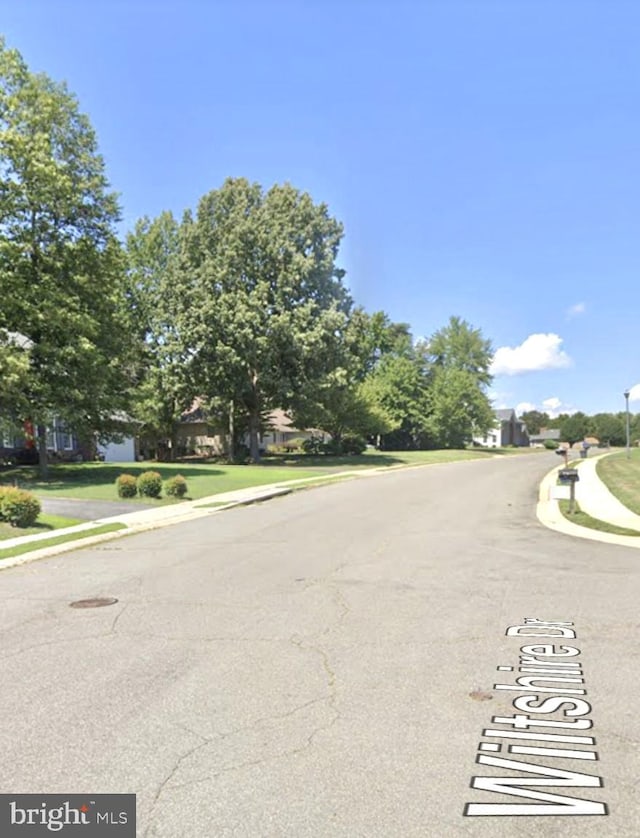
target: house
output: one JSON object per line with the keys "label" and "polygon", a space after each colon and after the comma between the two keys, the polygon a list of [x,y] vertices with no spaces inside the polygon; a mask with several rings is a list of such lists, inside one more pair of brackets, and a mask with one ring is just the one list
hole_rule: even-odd
{"label": "house", "polygon": [[495,411],[496,423],[485,436],[473,436],[473,444],[489,447],[496,447],[513,446],[524,447],[529,446],[529,437],[525,422],[517,418],[515,410],[511,408],[507,409],[499,409]]}
{"label": "house", "polygon": [[196,398],[189,409],[181,415],[176,435],[176,440],[178,455],[191,454],[202,454],[206,456],[218,456],[224,453],[226,444],[225,435],[219,427],[211,422],[201,399]]}
{"label": "house", "polygon": [[[37,442],[33,425],[29,420],[21,424],[17,423],[6,423],[0,432],[0,459],[28,464],[32,464],[38,461]],[[55,418],[47,429],[46,438],[47,450],[50,460],[75,461],[91,458],[88,449],[68,427],[59,419]]]}
{"label": "house", "polygon": [[[182,414],[178,428],[176,438],[179,457],[186,454],[203,454],[207,456],[218,456],[226,452],[227,432],[209,421],[208,415],[201,399],[196,398],[190,408]],[[259,439],[261,450],[268,450],[269,446],[286,446],[294,440],[305,439],[313,436],[326,440],[330,437],[319,429],[309,429],[301,430],[295,427],[290,417],[281,409],[275,409],[269,415]],[[249,445],[248,434],[243,441],[245,445]]]}
{"label": "house", "polygon": [[291,418],[281,409],[276,409],[270,413],[267,422],[267,429],[261,434],[260,441],[261,447],[267,449],[269,445],[281,446],[285,447],[294,440],[308,439],[312,437],[320,438],[324,441],[328,440],[329,436],[321,430],[312,428],[301,430],[295,427]]}
{"label": "house", "polygon": [[544,447],[546,441],[549,440],[556,442],[559,444],[561,439],[561,433],[560,429],[542,429],[537,433],[532,433],[529,435],[531,447]]}
{"label": "house", "polygon": [[[46,442],[49,461],[75,462],[92,461],[97,457],[107,462],[134,462],[137,457],[135,439],[126,428],[133,421],[121,414],[112,417],[116,425],[122,424],[122,434],[117,441],[93,444],[91,440],[87,441],[82,439],[59,418],[54,418],[46,432]],[[0,428],[0,460],[11,461],[26,464],[34,464],[38,462],[38,446],[35,429],[31,421],[26,421],[21,424],[16,423],[6,424]]]}

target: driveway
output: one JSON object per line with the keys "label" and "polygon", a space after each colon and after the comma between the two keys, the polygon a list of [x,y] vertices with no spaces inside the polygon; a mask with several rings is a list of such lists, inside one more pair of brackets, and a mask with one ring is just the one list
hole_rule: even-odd
{"label": "driveway", "polygon": [[[640,775],[637,642],[640,566],[636,550],[571,538],[543,528],[535,518],[538,481],[557,458],[517,456],[446,464],[335,484],[97,545],[0,572],[0,634],[3,677],[0,681],[0,784],[5,792],[137,793],[138,835],[150,838],[430,838],[535,836],[539,838],[636,838],[640,833],[637,779]],[[569,663],[520,664],[519,655],[546,655],[555,642],[579,650]],[[71,601],[101,596],[119,599],[109,608],[73,609]],[[549,630],[527,628],[525,617],[574,624]],[[466,804],[498,806],[489,818],[464,813]],[[512,806],[541,806],[528,816]],[[550,815],[546,804],[560,806],[562,817]]]}
{"label": "driveway", "polygon": [[153,504],[119,502],[115,501],[104,501],[45,497],[39,496],[43,512],[50,514],[90,521],[130,512],[134,512],[149,508],[155,508]]}

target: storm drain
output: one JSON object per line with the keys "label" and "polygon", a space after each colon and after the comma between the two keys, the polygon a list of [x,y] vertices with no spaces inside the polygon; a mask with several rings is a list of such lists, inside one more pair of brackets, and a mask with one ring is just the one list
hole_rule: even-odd
{"label": "storm drain", "polygon": [[112,605],[118,602],[118,599],[113,597],[95,597],[97,598],[92,598],[80,600],[70,603],[70,607],[75,608],[97,608]]}

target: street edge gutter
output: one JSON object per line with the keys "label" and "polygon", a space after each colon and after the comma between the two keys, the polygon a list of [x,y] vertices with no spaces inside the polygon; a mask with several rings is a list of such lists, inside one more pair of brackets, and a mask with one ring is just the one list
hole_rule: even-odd
{"label": "street edge gutter", "polygon": [[569,536],[616,545],[640,549],[639,537],[633,536],[622,536],[583,527],[568,521],[560,510],[558,501],[551,498],[551,489],[556,483],[559,469],[563,466],[556,466],[547,473],[541,482],[539,488],[538,501],[536,507],[536,515],[539,522],[547,528]]}

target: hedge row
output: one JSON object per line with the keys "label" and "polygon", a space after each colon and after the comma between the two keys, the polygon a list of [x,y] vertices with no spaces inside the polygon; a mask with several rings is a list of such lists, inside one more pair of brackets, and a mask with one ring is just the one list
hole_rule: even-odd
{"label": "hedge row", "polygon": [[[163,484],[161,475],[153,470],[141,474],[137,478],[129,474],[122,474],[116,480],[116,486],[119,497],[124,498],[135,497],[137,493],[142,497],[159,498],[162,492]],[[165,496],[181,498],[186,495],[188,487],[185,479],[181,475],[177,475],[164,482]]]}

